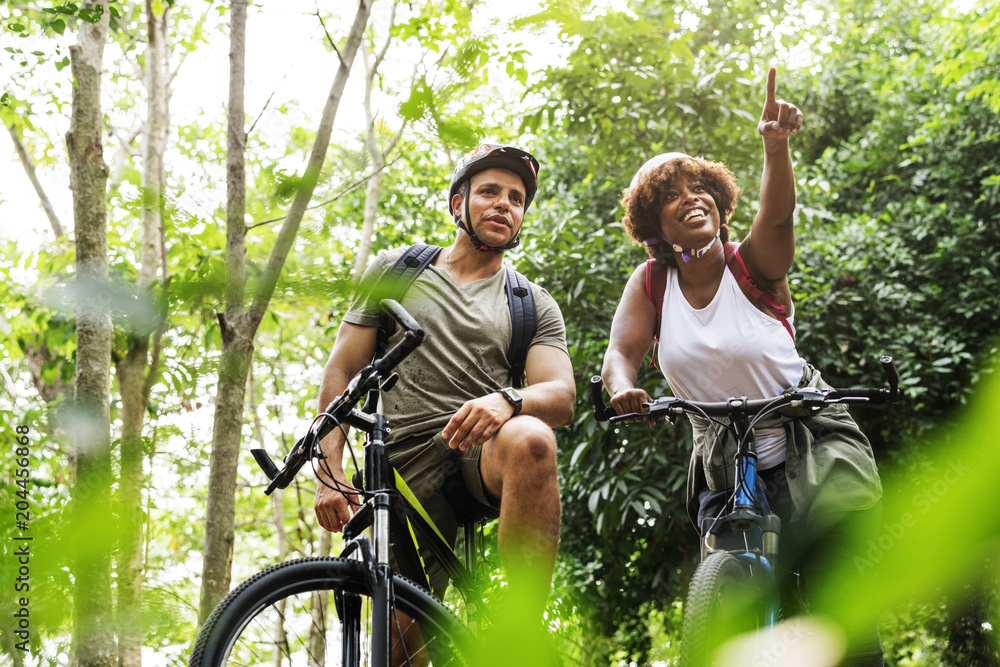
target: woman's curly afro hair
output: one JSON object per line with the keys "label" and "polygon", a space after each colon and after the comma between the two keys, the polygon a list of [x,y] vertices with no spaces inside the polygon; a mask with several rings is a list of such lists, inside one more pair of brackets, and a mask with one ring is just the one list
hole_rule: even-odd
{"label": "woman's curly afro hair", "polygon": [[[740,189],[733,174],[725,164],[701,158],[679,155],[645,171],[641,169],[632,185],[623,192],[621,203],[625,211],[622,223],[626,232],[636,242],[642,244],[649,238],[659,238],[661,234],[660,213],[664,203],[664,193],[678,176],[700,182],[712,196],[722,217],[720,240],[724,243],[729,240],[728,222],[733,213]],[[651,258],[667,266],[676,266],[673,249],[665,242],[646,247]]]}

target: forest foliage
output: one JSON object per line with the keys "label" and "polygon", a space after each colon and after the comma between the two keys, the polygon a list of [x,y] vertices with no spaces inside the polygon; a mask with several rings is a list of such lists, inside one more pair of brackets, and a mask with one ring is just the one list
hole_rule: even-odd
{"label": "forest foliage", "polygon": [[[690,435],[684,424],[610,429],[595,422],[587,402],[589,377],[599,371],[615,306],[628,275],[646,256],[621,230],[618,201],[636,168],[657,152],[679,150],[727,162],[743,187],[732,224],[737,237],[747,233],[756,207],[762,157],[756,126],[768,66],[778,67],[779,94],[804,110],[805,126],[792,143],[798,184],[797,257],[790,275],[799,350],[833,385],[880,386],[882,353],[896,356],[908,400],[898,409],[857,411],[887,480],[906,473],[935,477],[935,448],[997,356],[1000,276],[1000,6],[986,2],[859,0],[799,4],[768,0],[613,3],[553,0],[506,24],[490,19],[489,3],[401,3],[393,26],[386,28],[389,0],[378,0],[363,49],[390,39],[386,68],[377,77],[375,137],[384,145],[404,128],[383,172],[372,252],[419,240],[449,244],[455,230],[444,209],[448,178],[457,157],[483,139],[513,142],[529,148],[542,162],[541,188],[526,221],[525,242],[509,259],[553,295],[563,310],[580,399],[572,425],[559,431],[563,529],[549,619],[569,665],[667,664],[675,655],[683,591],[698,558],[698,543],[683,508]],[[143,108],[141,8],[113,1],[105,90],[109,260],[115,332],[111,355],[125,355],[137,324],[166,312],[162,357],[146,408],[143,493],[144,660],[151,664],[184,664],[197,620],[211,423],[222,341],[218,317],[225,300],[225,132],[217,115],[180,113],[169,129],[164,200],[165,282],[146,297],[133,290],[139,270],[142,160],[135,142]],[[317,554],[321,540],[312,513],[313,477],[305,473],[274,503],[262,493],[262,476],[247,452],[255,444],[282,455],[315,414],[320,373],[350,295],[371,160],[360,128],[338,121],[319,182],[256,336],[238,474],[233,580],[238,582],[279,557]],[[73,503],[72,384],[76,371],[73,234],[51,232],[37,248],[4,243],[0,258],[0,406],[5,442],[14,442],[16,424],[31,428],[32,664],[67,664],[74,592],[66,524]],[[95,17],[73,4],[13,2],[0,9],[0,32],[8,59],[0,118],[22,140],[38,171],[60,174],[72,85],[65,36]],[[247,290],[260,279],[284,214],[297,193],[319,111],[289,99],[247,114]],[[957,596],[926,594],[886,611],[882,625],[888,664],[996,664],[994,581],[986,566],[978,577],[959,582]],[[198,77],[184,59],[226,38],[226,4],[175,0],[151,5],[172,12],[171,61],[175,77]],[[310,38],[325,45],[330,62],[317,64],[317,86],[327,87],[355,5],[318,9]],[[3,581],[13,581],[13,523],[1,527]],[[668,392],[655,368],[640,378],[651,395]],[[112,435],[121,437],[121,402],[112,386]],[[0,498],[13,509],[18,487],[6,473]],[[15,451],[5,447],[0,455],[5,471],[14,471]],[[0,651],[16,656],[10,633],[0,631]],[[16,600],[0,595],[0,616],[10,617]],[[265,21],[274,3],[259,3],[250,12]],[[115,526],[99,528],[114,548]]]}

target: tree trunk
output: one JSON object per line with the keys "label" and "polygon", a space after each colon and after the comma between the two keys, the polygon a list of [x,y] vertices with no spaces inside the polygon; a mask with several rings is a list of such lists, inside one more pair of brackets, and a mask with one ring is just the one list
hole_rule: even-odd
{"label": "tree trunk", "polygon": [[371,160],[372,173],[368,180],[363,211],[363,222],[359,246],[352,269],[352,277],[359,278],[366,267],[370,255],[376,219],[378,199],[380,195],[387,159],[401,137],[406,120],[384,150],[379,148],[376,130],[376,121],[371,104],[371,96],[378,68],[385,56],[392,38],[391,33],[398,4],[397,0],[392,7],[388,24],[385,30],[389,35],[379,51],[369,56],[367,49],[362,49],[362,59],[365,70],[365,94],[363,102],[366,118],[365,144]]}
{"label": "tree trunk", "polygon": [[254,336],[271,298],[279,276],[317,182],[328,147],[335,115],[370,12],[370,0],[361,1],[346,42],[339,67],[329,94],[301,186],[281,228],[250,308],[245,310],[245,209],[244,156],[245,140],[243,98],[246,4],[245,0],[233,0],[231,21],[230,88],[227,169],[227,281],[225,315],[219,315],[222,337],[222,349],[210,464],[206,530],[199,617],[199,627],[229,589],[234,538],[236,474],[241,439],[247,377],[251,364]]}
{"label": "tree trunk", "polygon": [[[310,611],[312,619],[307,637],[307,643],[309,647],[310,663],[309,667],[323,667],[326,653],[326,619],[330,617],[328,612],[329,596],[329,591],[314,591],[310,598]],[[326,530],[321,530],[317,556],[321,558],[330,556],[332,545],[332,534]]]}
{"label": "tree trunk", "polygon": [[375,128],[375,120],[371,105],[371,94],[378,63],[372,63],[367,50],[362,49],[362,58],[366,75],[365,95],[363,105],[366,116],[365,143],[371,162],[371,175],[367,182],[363,212],[363,222],[359,246],[352,270],[352,276],[358,279],[366,268],[371,249],[378,203],[386,160],[385,155],[378,146]]}
{"label": "tree trunk", "polygon": [[252,337],[248,340],[241,322],[245,319],[245,136],[244,102],[246,0],[232,0],[231,5],[230,36],[230,73],[227,142],[227,226],[225,315],[219,315],[223,344],[215,408],[207,508],[205,546],[199,612],[199,627],[229,589],[234,533],[236,473],[242,429],[245,385],[252,355]]}
{"label": "tree trunk", "polygon": [[[143,464],[145,449],[142,433],[151,384],[147,379],[156,373],[156,360],[151,366],[149,358],[150,338],[155,321],[136,318],[130,323],[129,350],[116,365],[122,409],[121,472],[119,488],[120,548],[117,565],[118,607],[119,667],[140,667],[143,642],[142,608],[143,594],[143,527],[142,494],[145,483]],[[147,42],[145,69],[147,96],[147,117],[144,129],[144,147],[142,185],[142,244],[137,299],[152,302],[157,269],[161,265],[162,207],[164,180],[163,156],[166,145],[167,112],[166,107],[166,82],[169,74],[166,50],[168,7],[164,6],[161,15],[157,16],[151,0],[146,0]],[[138,312],[152,312],[152,309],[140,308]]]}
{"label": "tree trunk", "polygon": [[352,269],[352,276],[359,279],[364,271],[371,253],[378,200],[381,190],[385,162],[379,154],[379,159],[372,161],[373,174],[368,178],[366,189],[365,200],[363,212],[363,222],[358,249]]}
{"label": "tree trunk", "polygon": [[108,276],[106,201],[107,166],[103,157],[100,95],[104,45],[108,35],[108,0],[82,2],[83,9],[100,13],[96,23],[81,23],[78,45],[70,47],[72,73],[75,79],[70,128],[66,138],[70,168],[70,183],[73,194],[77,291],[77,345],[76,394],[74,403],[76,468],[70,523],[73,532],[74,616],[74,656],[79,667],[114,667],[116,660],[112,607],[111,550],[113,540],[106,536],[95,540],[94,535],[104,535],[112,520],[110,497],[112,476],[111,467],[109,407],[110,358],[112,333]]}
{"label": "tree trunk", "polygon": [[144,485],[143,463],[144,453],[142,433],[146,403],[143,393],[144,379],[149,346],[147,338],[132,338],[127,355],[115,365],[121,402],[122,427],[121,448],[121,466],[118,497],[119,531],[120,547],[116,564],[118,590],[117,603],[118,637],[118,657],[120,667],[138,667],[141,663],[141,649],[143,641],[142,612],[143,557],[142,550],[142,493]]}

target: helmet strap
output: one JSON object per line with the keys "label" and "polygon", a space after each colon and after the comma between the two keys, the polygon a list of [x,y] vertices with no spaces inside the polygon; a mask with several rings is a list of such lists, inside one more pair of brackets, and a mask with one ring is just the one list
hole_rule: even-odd
{"label": "helmet strap", "polygon": [[661,233],[659,237],[649,238],[644,241],[646,246],[652,246],[664,242],[671,246],[674,251],[681,253],[681,258],[685,264],[689,264],[692,257],[699,258],[705,255],[708,251],[720,237],[721,229],[712,240],[706,245],[700,248],[686,248],[672,242]]}
{"label": "helmet strap", "polygon": [[513,239],[503,246],[490,246],[483,243],[473,231],[470,223],[466,222],[471,219],[469,207],[469,200],[472,196],[466,196],[464,199],[465,221],[459,215],[455,215],[456,221],[459,227],[466,231],[472,244],[481,252],[492,252],[496,254],[501,254],[506,250],[516,247],[520,242],[519,234],[520,229]]}

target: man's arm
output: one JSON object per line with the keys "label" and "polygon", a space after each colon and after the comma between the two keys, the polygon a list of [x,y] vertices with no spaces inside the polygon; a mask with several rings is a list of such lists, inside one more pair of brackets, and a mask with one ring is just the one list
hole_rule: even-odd
{"label": "man's arm", "polygon": [[[534,416],[554,428],[568,424],[572,418],[576,394],[575,381],[571,362],[567,353],[558,348],[546,345],[533,345],[528,351],[525,370],[528,386],[517,391],[523,399],[521,414]],[[442,431],[442,435],[449,440],[450,447],[465,450],[473,446],[481,446],[495,435],[503,425],[513,417],[513,408],[501,394],[495,392],[488,395],[466,402],[456,413]]]}
{"label": "man's arm", "polygon": [[[340,326],[329,360],[326,365],[319,398],[319,411],[323,410],[336,398],[341,395],[354,375],[372,361],[376,349],[377,327],[366,327],[344,322]],[[325,462],[333,474],[332,480],[321,467],[316,468],[320,478],[315,499],[315,512],[321,526],[333,532],[339,532],[350,518],[357,503],[355,497],[347,498],[343,493],[327,486],[348,485],[343,469],[344,436],[340,429],[336,429],[321,442],[322,451],[326,457]]]}

